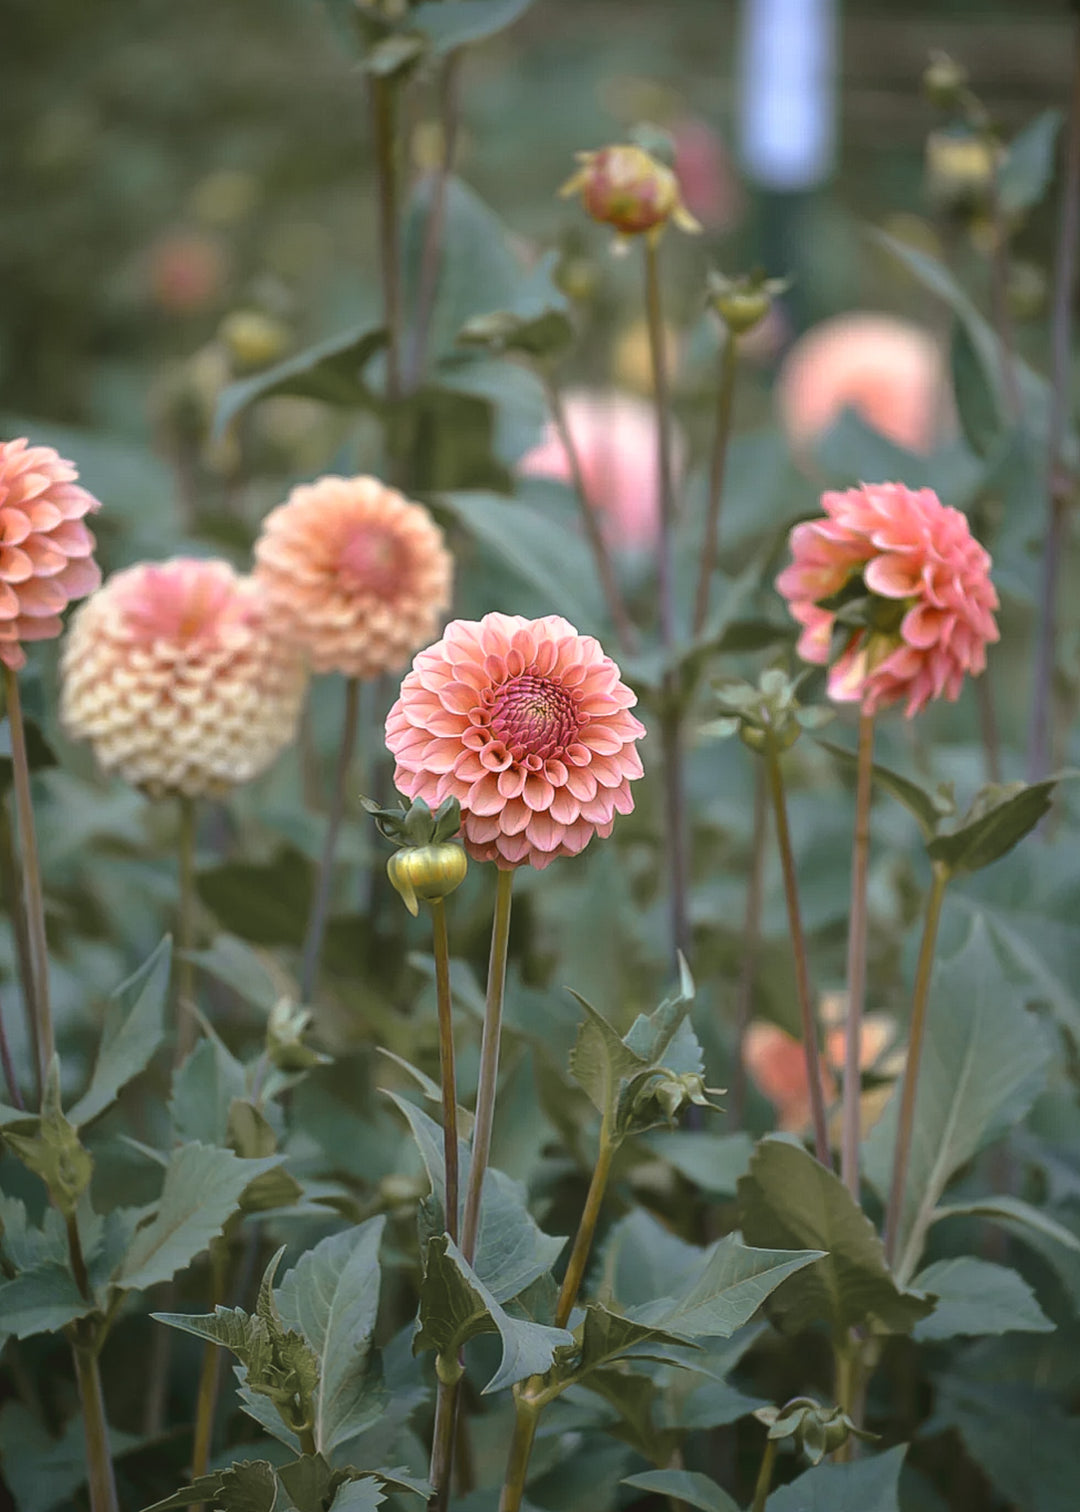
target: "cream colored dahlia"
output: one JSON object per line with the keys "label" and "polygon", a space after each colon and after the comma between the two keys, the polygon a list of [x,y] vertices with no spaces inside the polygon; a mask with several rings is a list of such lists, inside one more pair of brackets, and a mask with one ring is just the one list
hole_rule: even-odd
{"label": "cream colored dahlia", "polygon": [[460,800],[465,847],[475,859],[493,860],[503,870],[525,863],[542,870],[557,856],[578,854],[594,835],[610,835],[616,814],[633,810],[630,782],[643,774],[635,742],[646,731],[630,711],[637,698],[620,680],[619,670],[594,638],[580,635],[566,620],[554,615],[533,621],[491,612],[480,621],[453,621],[439,643],[419,653],[386,720],[386,743],[396,758],[395,785],[406,797],[424,799],[432,809],[452,795]]}
{"label": "cream colored dahlia", "polygon": [[0,661],[15,671],[25,665],[26,657],[21,642],[54,639],[62,630],[60,615],[71,602],[92,592],[100,582],[100,572],[92,557],[95,541],[83,518],[100,507],[99,501],[77,484],[77,470],[48,446],[29,446],[25,438],[0,443]]}
{"label": "cream colored dahlia", "polygon": [[302,658],[293,643],[280,637],[272,609],[255,579],[239,577],[227,562],[178,558],[159,564],[140,564],[113,575],[75,614],[63,647],[60,718],[70,736],[90,742],[102,767],[152,795],[216,796],[260,774],[294,737],[307,676]]}
{"label": "cream colored dahlia", "polygon": [[403,667],[412,654],[436,635],[441,614],[451,601],[452,559],[445,546],[443,534],[426,510],[372,477],[327,477],[294,489],[288,500],[267,515],[255,550],[256,576],[274,607],[279,626],[303,647],[315,672],[339,671],[350,677],[370,678]]}

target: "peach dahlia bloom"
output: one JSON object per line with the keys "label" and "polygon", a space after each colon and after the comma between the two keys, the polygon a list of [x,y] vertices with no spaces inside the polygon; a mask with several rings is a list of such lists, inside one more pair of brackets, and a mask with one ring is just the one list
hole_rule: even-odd
{"label": "peach dahlia bloom", "polygon": [[15,671],[24,666],[27,658],[20,642],[53,639],[62,632],[61,615],[69,603],[93,591],[100,582],[100,572],[92,557],[95,541],[83,518],[100,507],[99,501],[77,484],[77,469],[47,446],[29,446],[25,437],[0,443],[0,662]]}
{"label": "peach dahlia bloom", "polygon": [[435,636],[441,613],[451,601],[452,562],[441,531],[426,510],[372,477],[326,477],[294,489],[286,502],[269,512],[255,547],[256,575],[273,607],[280,628],[298,641],[316,672],[339,671],[350,677],[370,678],[403,667],[413,652]]}
{"label": "peach dahlia bloom", "polygon": [[812,328],[793,345],[780,367],[775,392],[781,422],[795,450],[800,452],[829,429],[847,407],[853,409],[870,426],[902,448],[917,454],[929,454],[942,427],[951,415],[943,357],[936,340],[922,328],[887,315],[859,312],[833,317]]}
{"label": "peach dahlia bloom", "polygon": [[[805,1054],[800,1040],[770,1021],[758,1020],[748,1026],[743,1043],[743,1062],[755,1084],[777,1110],[777,1127],[783,1131],[800,1132],[810,1124],[811,1104]],[[896,1064],[878,1067],[878,1063],[895,1038],[895,1023],[888,1015],[868,1013],[863,1020],[860,1047],[860,1067],[863,1072],[877,1067],[883,1074],[897,1074]],[[845,1058],[845,1029],[841,1022],[826,1029],[822,1067],[823,1089],[826,1105],[832,1104],[839,1095],[834,1073],[842,1074]],[[822,1019],[826,1016],[823,1002]]]}
{"label": "peach dahlia bloom", "polygon": [[977,675],[985,669],[987,644],[1000,638],[993,613],[999,601],[990,577],[991,557],[972,535],[962,512],[942,505],[934,491],[887,483],[822,494],[825,517],[797,524],[789,535],[793,561],[775,580],[794,618],[804,627],[796,649],[806,662],[828,664],[837,614],[822,604],[861,579],[870,601],[869,624],[853,628],[829,671],[828,692],[835,701],[859,703],[867,715],[904,699],[908,718],[935,698],[957,700],[966,674]]}
{"label": "peach dahlia bloom", "polygon": [[418,654],[386,721],[386,742],[396,759],[395,784],[408,798],[422,798],[433,808],[451,795],[460,799],[465,846],[474,859],[493,860],[503,870],[525,863],[542,870],[557,856],[579,854],[594,835],[609,836],[617,813],[628,814],[634,808],[629,783],[643,773],[635,743],[646,731],[630,710],[637,698],[621,681],[618,668],[593,637],[582,636],[561,616],[533,620],[490,612],[480,622],[457,620],[448,626],[441,641]]}
{"label": "peach dahlia bloom", "polygon": [[262,772],[294,737],[306,681],[306,670],[297,647],[279,636],[273,613],[256,581],[241,577],[224,561],[177,558],[158,564],[140,564],[114,574],[75,614],[63,649],[60,716],[69,736],[90,742],[102,767],[152,795],[216,796]]}

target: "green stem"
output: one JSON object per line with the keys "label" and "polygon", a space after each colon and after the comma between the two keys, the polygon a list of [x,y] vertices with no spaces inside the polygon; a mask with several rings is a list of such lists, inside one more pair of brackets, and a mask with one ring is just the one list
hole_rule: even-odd
{"label": "green stem", "polygon": [[859,725],[856,801],[847,963],[848,1004],[846,1029],[841,1168],[842,1179],[855,1200],[859,1201],[859,1158],[862,1024],[866,982],[867,919],[866,907],[873,758],[874,717],[862,713]]}
{"label": "green stem", "polygon": [[[220,1383],[222,1352],[219,1346],[208,1341],[204,1346],[197,1392],[191,1469],[192,1479],[206,1475],[209,1465]],[[227,1240],[211,1245],[211,1311],[226,1302],[228,1260]]]}
{"label": "green stem", "polygon": [[592,1247],[614,1156],[618,1147],[618,1141],[612,1137],[609,1118],[605,1117],[601,1128],[598,1153],[584,1207],[560,1292],[554,1320],[556,1327],[565,1327],[575,1305]]}
{"label": "green stem", "polygon": [[298,1436],[303,1454],[309,1456],[315,1456],[318,1452],[317,1447],[313,1433],[310,1428],[305,1428],[298,1431]]}
{"label": "green stem", "polygon": [[469,1173],[462,1224],[461,1252],[469,1264],[473,1264],[479,1230],[483,1180],[489,1158],[495,1106],[503,1006],[512,900],[513,870],[498,870],[480,1062],[479,1080]]}
{"label": "green stem", "polygon": [[0,800],[0,879],[13,934],[18,973],[39,1104],[43,1089],[37,1017],[34,1008],[33,963],[24,901],[25,897],[14,845],[10,819],[6,805]]}
{"label": "green stem", "polygon": [[707,513],[695,602],[693,625],[695,634],[699,634],[704,627],[708,612],[711,582],[717,558],[719,522],[737,371],[738,342],[735,334],[728,329],[720,357],[716,420],[710,466]]}
{"label": "green stem", "polygon": [[915,980],[909,1038],[909,1046],[902,1091],[890,1190],[884,1228],[884,1245],[887,1262],[893,1263],[900,1237],[903,1202],[913,1132],[919,1070],[924,1039],[934,956],[943,901],[951,873],[943,862],[935,862],[931,886],[927,901]]}
{"label": "green stem", "polygon": [[755,762],[751,853],[741,940],[743,953],[737,990],[734,1071],[731,1099],[731,1119],[733,1129],[741,1129],[745,1108],[747,1077],[744,1055],[745,1039],[751,1018],[753,993],[760,948],[764,866],[768,808],[767,787],[763,762]]}
{"label": "green stem", "polygon": [[178,846],[178,874],[179,892],[177,922],[177,1032],[175,1065],[181,1064],[193,1048],[197,1037],[196,999],[194,985],[194,964],[192,958],[195,942],[194,923],[195,897],[195,864],[197,817],[194,799],[185,796],[180,799],[180,812]]}
{"label": "green stem", "polygon": [[82,1341],[84,1332],[76,1324],[72,1344],[77,1384],[83,1414],[91,1512],[118,1512],[118,1501],[108,1433],[103,1391],[97,1350],[93,1345]]}
{"label": "green stem", "polygon": [[766,1503],[771,1486],[777,1450],[777,1440],[767,1439],[756,1483],[750,1512],[765,1512]]}
{"label": "green stem", "polygon": [[568,422],[561,393],[554,377],[547,373],[544,378],[547,401],[554,425],[567,459],[584,529],[606,605],[623,652],[631,652],[636,649],[636,634],[620,590],[611,557],[592,502],[589,497],[579,452]]}
{"label": "green stem", "polygon": [[354,676],[346,680],[342,731],[339,746],[315,897],[307,928],[303,950],[300,984],[301,1001],[306,1004],[312,1001],[316,983],[330,905],[336,848],[345,809],[345,790],[355,747],[358,720],[359,682]]}
{"label": "green stem", "polygon": [[[445,903],[438,899],[431,902],[439,1032],[444,1144],[446,1230],[453,1242],[458,1242],[459,1179],[456,1078],[448,938]],[[429,1476],[433,1492],[429,1505],[433,1512],[440,1512],[448,1505],[454,1457],[457,1398],[456,1383],[452,1385],[440,1380],[438,1387]]]}
{"label": "green stem", "polygon": [[540,1409],[520,1390],[516,1395],[515,1407],[516,1411],[515,1422],[509,1450],[506,1478],[500,1496],[498,1512],[520,1512],[533,1445],[538,1425]]}
{"label": "green stem", "polygon": [[5,1027],[2,1003],[0,1003],[0,1063],[12,1105],[20,1112],[25,1111],[25,1104],[16,1074]]}
{"label": "green stem", "polygon": [[38,1073],[42,1088],[55,1052],[54,1034],[51,1011],[48,969],[48,956],[41,875],[30,783],[30,772],[17,672],[4,666],[4,682],[10,730],[14,793],[20,843],[31,974],[30,993],[38,1054]]}
{"label": "green stem", "polygon": [[784,883],[801,1021],[801,1029],[812,1115],[816,1156],[823,1165],[831,1170],[831,1158],[825,1106],[824,1087],[818,1041],[818,1029],[811,994],[805,936],[802,923],[795,862],[791,843],[785,790],[776,739],[766,734],[763,756],[772,804]]}
{"label": "green stem", "polygon": [[[857,1363],[856,1343],[851,1335],[834,1345],[834,1393],[838,1406],[854,1422],[855,1401],[857,1389],[856,1367]],[[852,1441],[850,1437],[836,1452],[833,1459],[837,1462],[849,1462],[852,1456]]]}

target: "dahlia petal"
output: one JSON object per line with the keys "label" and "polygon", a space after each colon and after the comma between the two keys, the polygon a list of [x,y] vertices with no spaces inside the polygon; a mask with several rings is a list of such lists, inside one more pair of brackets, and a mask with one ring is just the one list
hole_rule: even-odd
{"label": "dahlia petal", "polygon": [[911,558],[898,555],[884,555],[875,558],[868,565],[864,574],[865,583],[872,591],[888,598],[905,598],[917,592],[922,580],[921,563]]}

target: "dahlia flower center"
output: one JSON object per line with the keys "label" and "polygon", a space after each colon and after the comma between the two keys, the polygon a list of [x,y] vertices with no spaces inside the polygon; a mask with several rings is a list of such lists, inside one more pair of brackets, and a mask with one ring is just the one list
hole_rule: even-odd
{"label": "dahlia flower center", "polygon": [[562,687],[532,673],[526,673],[490,691],[486,696],[490,701],[491,712],[489,722],[492,736],[503,743],[516,761],[531,756],[547,759],[560,753],[575,740],[582,723],[572,694]]}
{"label": "dahlia flower center", "polygon": [[405,566],[406,558],[400,540],[389,532],[364,525],[351,532],[344,545],[339,558],[339,572],[352,589],[382,594],[389,592],[397,585]]}

